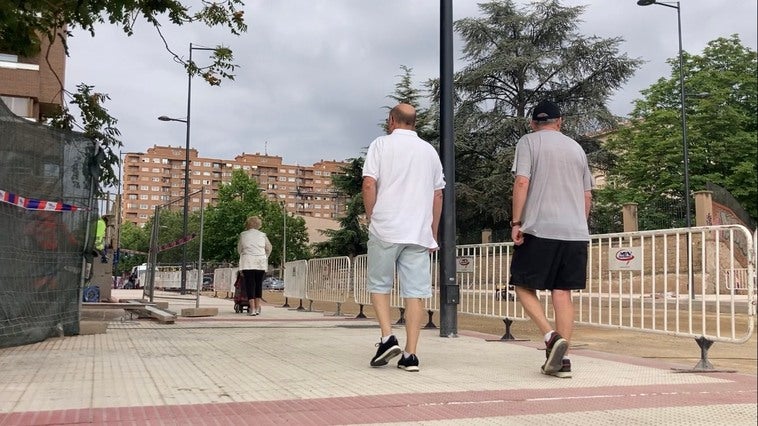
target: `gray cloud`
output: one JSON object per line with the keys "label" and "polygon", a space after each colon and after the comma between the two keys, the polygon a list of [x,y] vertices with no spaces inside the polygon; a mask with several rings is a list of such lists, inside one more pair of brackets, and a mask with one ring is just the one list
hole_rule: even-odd
{"label": "gray cloud", "polygon": [[[283,157],[286,163],[310,164],[324,158],[340,160],[357,156],[381,130],[378,125],[384,118],[402,64],[412,67],[418,84],[439,74],[439,3],[431,0],[284,0],[278,1],[250,0],[245,8],[249,31],[237,38],[220,29],[209,29],[201,26],[163,27],[168,42],[180,56],[187,57],[189,42],[206,46],[221,44],[232,47],[239,66],[235,81],[224,81],[220,87],[209,87],[199,79],[193,79],[191,143],[205,157],[230,158],[243,152],[265,152]],[[142,24],[131,38],[112,27],[98,26],[95,39],[80,31],[70,40],[71,54],[67,66],[66,86],[71,91],[79,81],[95,85],[96,89],[110,94],[109,111],[118,118],[125,151],[143,151],[154,145],[185,146],[185,125],[161,122],[155,118],[161,114],[183,119],[186,115],[187,78],[180,66],[174,63],[163,47],[162,41],[148,25]],[[640,91],[671,71],[665,60],[676,57],[678,46],[676,10],[659,6],[638,7],[633,0],[563,2],[568,5],[588,4],[579,29],[582,34],[624,38],[621,50],[631,57],[645,59],[645,65],[611,101],[610,107],[617,115],[627,115]],[[756,50],[756,2],[752,0],[700,0],[681,4],[684,50],[699,54],[708,41],[738,33],[745,44]],[[475,1],[454,1],[454,19],[479,14]],[[202,64],[203,52],[195,51],[192,57]]]}

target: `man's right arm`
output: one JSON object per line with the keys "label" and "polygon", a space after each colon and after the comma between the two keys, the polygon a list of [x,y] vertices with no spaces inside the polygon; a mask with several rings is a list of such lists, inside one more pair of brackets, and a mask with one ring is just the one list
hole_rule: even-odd
{"label": "man's right arm", "polygon": [[373,210],[376,203],[376,180],[372,177],[368,176],[364,176],[362,186],[362,196],[367,220],[370,221]]}

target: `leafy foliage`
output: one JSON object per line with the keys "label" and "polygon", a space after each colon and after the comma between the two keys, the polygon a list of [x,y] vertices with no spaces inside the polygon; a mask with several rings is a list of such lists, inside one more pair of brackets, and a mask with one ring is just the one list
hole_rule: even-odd
{"label": "leafy foliage", "polygon": [[[735,34],[729,38],[720,38],[709,42],[701,55],[684,55],[685,98],[689,163],[690,185],[692,191],[704,190],[707,182],[715,183],[729,190],[753,218],[758,218],[758,119],[755,114],[758,109],[757,53],[743,45]],[[669,59],[673,71],[668,79],[662,78],[641,93],[644,97],[636,101],[631,123],[618,131],[608,142],[608,146],[617,156],[617,166],[609,170],[608,179],[617,188],[600,191],[602,196],[607,197],[606,192],[615,191],[619,202],[636,202],[642,206],[652,204],[657,199],[678,200],[681,205],[684,199],[684,170],[678,59]]]}
{"label": "leafy foliage", "polygon": [[[512,177],[510,172],[515,144],[528,130],[528,119],[531,108],[542,99],[549,99],[560,104],[565,117],[563,131],[577,140],[586,150],[593,166],[607,167],[610,157],[602,152],[601,144],[587,135],[615,127],[616,121],[606,106],[608,98],[630,78],[641,62],[618,52],[622,38],[605,39],[580,35],[576,28],[585,7],[563,7],[558,0],[535,2],[522,9],[509,0],[499,0],[480,4],[482,17],[461,19],[454,24],[464,43],[464,55],[467,65],[455,75],[456,94],[455,98],[456,190],[457,224],[461,242],[477,242],[482,228],[505,229],[510,216]],[[439,85],[436,81],[433,86],[434,97],[438,98]]]}
{"label": "leafy foliage", "polygon": [[[174,60],[182,65],[190,76],[200,76],[211,85],[219,85],[223,79],[234,79],[233,52],[228,47],[218,46],[213,51],[211,64],[200,68],[195,61],[185,60],[172,50],[161,33],[162,21],[167,19],[169,23],[179,26],[192,23],[226,27],[235,36],[247,31],[243,11],[237,9],[244,5],[243,0],[201,1],[201,7],[193,13],[181,0],[152,0],[148,1],[110,0],[78,2],[33,0],[21,1],[0,0],[0,51],[29,57],[42,53],[47,60],[49,52],[41,52],[40,36],[46,38],[52,45],[56,40],[62,44],[65,52],[69,53],[67,40],[74,35],[73,30],[82,29],[95,36],[95,24],[119,25],[127,36],[132,36],[141,18],[157,31]],[[65,101],[67,96],[80,109],[82,125],[78,126],[68,106],[64,105],[60,112],[51,118],[52,124],[59,128],[72,130],[80,126],[84,133],[100,145],[104,151],[104,157],[99,163],[99,182],[105,186],[115,186],[118,178],[112,169],[118,158],[116,151],[123,145],[118,139],[119,133],[115,126],[117,122],[102,105],[109,98],[106,94],[94,92],[94,87],[81,83],[74,94],[65,91],[61,76],[57,76]]]}

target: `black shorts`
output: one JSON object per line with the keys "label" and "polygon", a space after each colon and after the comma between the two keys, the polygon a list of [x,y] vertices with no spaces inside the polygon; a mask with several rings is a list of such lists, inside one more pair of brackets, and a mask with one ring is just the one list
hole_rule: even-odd
{"label": "black shorts", "polygon": [[577,290],[586,288],[586,278],[588,241],[568,241],[540,238],[524,233],[524,241],[520,246],[515,246],[511,266],[510,284],[536,290]]}
{"label": "black shorts", "polygon": [[253,299],[262,298],[262,284],[265,273],[265,271],[261,270],[243,270],[243,279],[248,299]]}

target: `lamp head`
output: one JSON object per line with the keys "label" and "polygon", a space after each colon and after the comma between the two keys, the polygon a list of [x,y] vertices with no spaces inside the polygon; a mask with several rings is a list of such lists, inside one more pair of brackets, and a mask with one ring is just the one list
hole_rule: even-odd
{"label": "lamp head", "polygon": [[638,0],[637,3],[637,5],[642,6],[648,6],[656,3],[656,0]]}
{"label": "lamp head", "polygon": [[159,115],[158,120],[163,121],[172,121],[172,119],[166,116],[160,116]]}

